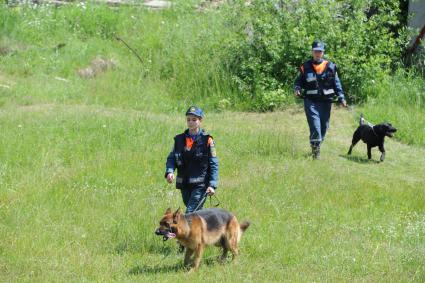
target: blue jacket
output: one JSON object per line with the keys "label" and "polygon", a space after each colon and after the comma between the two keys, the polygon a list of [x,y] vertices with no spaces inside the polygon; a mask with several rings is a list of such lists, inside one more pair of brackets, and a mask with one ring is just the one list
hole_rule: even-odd
{"label": "blue jacket", "polygon": [[190,136],[187,129],[184,133],[175,136],[173,149],[167,157],[165,177],[170,173],[173,173],[177,168],[176,187],[179,189],[183,189],[190,185],[203,183],[216,189],[218,184],[218,159],[216,155],[216,151],[214,142],[211,136],[207,133],[201,130],[199,134],[194,137]]}
{"label": "blue jacket", "polygon": [[300,73],[297,78],[294,85],[294,89],[299,91],[303,90],[303,96],[312,100],[321,101],[327,101],[331,102],[333,97],[337,94],[339,102],[345,100],[344,93],[338,75],[336,65],[330,61],[324,60],[317,62],[313,62],[313,60],[309,60],[300,66]]}

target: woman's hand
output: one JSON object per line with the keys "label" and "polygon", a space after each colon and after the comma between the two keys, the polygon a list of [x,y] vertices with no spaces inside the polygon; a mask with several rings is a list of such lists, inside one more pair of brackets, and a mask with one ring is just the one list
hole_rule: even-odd
{"label": "woman's hand", "polygon": [[214,195],[215,193],[215,189],[212,187],[208,187],[206,191],[206,193],[210,196]]}
{"label": "woman's hand", "polygon": [[168,174],[166,180],[167,178],[167,182],[171,184],[173,182],[174,178],[174,174],[172,173],[170,173]]}

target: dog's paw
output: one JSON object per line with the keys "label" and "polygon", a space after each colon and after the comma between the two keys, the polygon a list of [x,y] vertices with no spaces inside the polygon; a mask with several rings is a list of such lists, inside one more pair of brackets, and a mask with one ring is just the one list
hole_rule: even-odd
{"label": "dog's paw", "polygon": [[197,269],[194,267],[190,267],[192,268],[188,269],[187,274],[191,274],[195,272]]}
{"label": "dog's paw", "polygon": [[219,256],[218,259],[218,261],[220,264],[224,264],[228,262],[228,257],[226,256]]}

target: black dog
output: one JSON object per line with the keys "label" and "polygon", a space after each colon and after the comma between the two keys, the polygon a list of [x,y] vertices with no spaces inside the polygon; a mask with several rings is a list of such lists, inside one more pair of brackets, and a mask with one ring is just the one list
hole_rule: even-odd
{"label": "black dog", "polygon": [[368,159],[371,159],[371,148],[377,146],[381,153],[380,161],[383,162],[385,157],[384,140],[385,136],[391,137],[398,130],[389,123],[383,123],[375,125],[372,125],[366,122],[361,115],[360,120],[359,126],[353,134],[352,143],[349,149],[348,154],[349,156],[351,153],[353,148],[357,143],[360,140],[367,144],[367,149]]}

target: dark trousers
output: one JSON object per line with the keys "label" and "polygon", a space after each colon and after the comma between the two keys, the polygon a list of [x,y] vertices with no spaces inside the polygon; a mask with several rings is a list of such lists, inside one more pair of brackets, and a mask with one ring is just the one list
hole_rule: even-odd
{"label": "dark trousers", "polygon": [[[205,184],[195,184],[197,185],[192,185],[184,186],[185,188],[181,190],[183,201],[186,207],[186,213],[190,213],[195,211],[196,208],[199,204],[198,210],[202,209],[206,199],[204,196],[206,192],[206,188],[207,188]],[[201,200],[203,202],[200,204]]]}
{"label": "dark trousers", "polygon": [[320,146],[324,139],[327,131],[329,127],[329,123],[331,110],[331,102],[314,101],[306,98],[304,101],[304,107],[309,127],[310,131],[310,142],[312,146]]}

